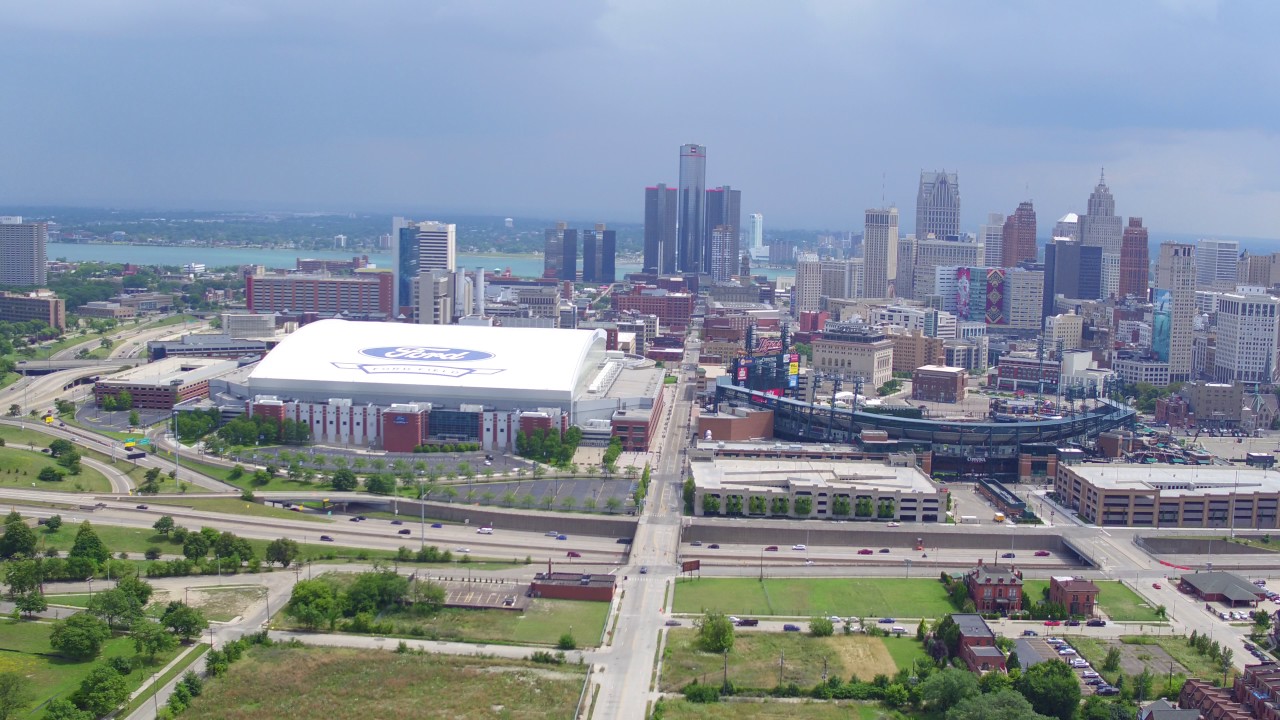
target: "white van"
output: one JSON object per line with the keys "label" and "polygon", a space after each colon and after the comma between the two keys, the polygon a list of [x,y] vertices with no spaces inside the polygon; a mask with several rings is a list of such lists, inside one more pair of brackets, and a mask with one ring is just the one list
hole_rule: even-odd
{"label": "white van", "polygon": [[896,635],[902,635],[906,633],[906,628],[902,626],[895,625],[891,627],[891,632]]}

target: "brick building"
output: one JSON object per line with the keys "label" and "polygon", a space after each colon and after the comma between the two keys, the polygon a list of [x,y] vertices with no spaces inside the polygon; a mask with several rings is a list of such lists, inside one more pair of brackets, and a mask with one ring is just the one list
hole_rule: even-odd
{"label": "brick building", "polygon": [[965,582],[978,613],[1006,613],[1020,611],[1023,607],[1023,581],[1021,571],[1011,567],[997,567],[981,564],[975,569],[965,575]]}
{"label": "brick building", "polygon": [[612,309],[619,312],[633,312],[645,315],[656,315],[663,326],[674,328],[684,328],[688,326],[695,306],[695,297],[687,293],[673,292],[654,288],[634,287],[630,293],[612,293]]}
{"label": "brick building", "polygon": [[959,655],[970,671],[980,673],[997,670],[1006,671],[1006,659],[1002,651],[996,646],[994,633],[979,614],[952,614],[952,619],[960,630]]}
{"label": "brick building", "polygon": [[46,290],[34,293],[27,294],[0,292],[0,321],[11,322],[41,321],[58,330],[66,330],[65,301]]}
{"label": "brick building", "polygon": [[391,318],[394,298],[394,278],[389,272],[359,274],[351,276],[309,275],[278,275],[258,276],[250,275],[246,277],[246,296],[247,310],[252,313],[269,313],[286,310],[294,312],[313,312],[322,314],[357,313],[378,313]]}
{"label": "brick building", "polygon": [[962,368],[934,365],[925,365],[915,369],[912,374],[912,400],[954,403],[964,401],[965,395],[966,371]]}
{"label": "brick building", "polygon": [[1093,617],[1100,588],[1090,580],[1067,576],[1057,577],[1051,577],[1049,589],[1049,602],[1059,604],[1066,608],[1069,615]]}
{"label": "brick building", "polygon": [[530,593],[532,597],[609,602],[613,599],[616,577],[609,574],[568,573],[563,572],[538,572],[530,585]]}

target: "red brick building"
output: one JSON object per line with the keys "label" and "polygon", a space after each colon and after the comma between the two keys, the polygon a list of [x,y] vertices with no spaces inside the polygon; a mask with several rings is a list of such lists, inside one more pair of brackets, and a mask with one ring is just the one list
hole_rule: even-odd
{"label": "red brick building", "polygon": [[695,296],[685,293],[678,293],[649,288],[636,287],[629,293],[623,294],[615,292],[612,296],[612,309],[621,312],[634,312],[644,315],[656,315],[663,326],[682,328],[688,327],[695,305]]}
{"label": "red brick building", "polygon": [[978,613],[1006,613],[1020,611],[1023,607],[1023,584],[1021,571],[1011,567],[995,567],[982,564],[965,576],[965,582]]}
{"label": "red brick building", "polygon": [[979,614],[952,614],[952,619],[960,629],[959,651],[960,657],[972,672],[1006,671],[1006,659],[1002,651],[996,646],[994,633]]}
{"label": "red brick building", "polygon": [[614,594],[615,576],[607,574],[589,574],[558,572],[538,572],[530,585],[530,593],[532,597],[559,599],[610,602]]}
{"label": "red brick building", "polygon": [[912,400],[952,403],[963,401],[965,396],[966,371],[962,368],[933,365],[925,365],[915,369],[912,374]]}
{"label": "red brick building", "polygon": [[1096,584],[1086,579],[1065,576],[1063,577],[1051,577],[1048,602],[1060,604],[1065,607],[1070,615],[1091,616],[1095,614],[1096,602],[1100,590]]}

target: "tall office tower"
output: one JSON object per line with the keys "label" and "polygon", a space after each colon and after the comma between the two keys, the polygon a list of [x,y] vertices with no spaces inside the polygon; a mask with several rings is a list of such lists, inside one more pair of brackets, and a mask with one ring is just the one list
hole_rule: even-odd
{"label": "tall office tower", "polygon": [[820,296],[840,299],[860,297],[859,280],[862,259],[843,259],[839,260],[824,260],[820,262],[821,285]]}
{"label": "tall office tower", "polygon": [[[595,283],[598,272],[597,234],[596,230],[588,230],[583,232],[582,253],[582,269],[581,278],[583,283]],[[596,224],[598,230],[603,230],[603,224]]]}
{"label": "tall office tower", "polygon": [[644,261],[643,270],[648,273],[669,274],[676,272],[676,262],[678,242],[677,235],[677,223],[678,201],[677,190],[661,183],[645,189]]}
{"label": "tall office tower", "polygon": [[[1014,214],[1007,217],[1002,229],[1002,257],[1000,263],[1000,267],[1015,267],[1022,262],[1035,262],[1038,254],[1036,242],[1037,223],[1035,210],[1031,201],[1026,201],[1019,204]],[[994,259],[988,253],[988,262],[994,263]]]}
{"label": "tall office tower", "polygon": [[567,228],[567,222],[558,222],[556,228],[545,230],[544,253],[544,278],[554,278],[562,280],[577,281],[577,230]]}
{"label": "tall office tower", "polygon": [[1086,215],[1080,217],[1080,237],[1083,245],[1101,247],[1103,254],[1102,298],[1109,298],[1117,295],[1119,288],[1119,260],[1122,238],[1122,219],[1115,214],[1115,201],[1105,181],[1104,172],[1088,200]]}
{"label": "tall office tower", "polygon": [[695,273],[704,271],[703,249],[707,245],[706,222],[706,147],[694,144],[687,144],[680,147],[679,207],[677,232],[679,236],[677,266],[679,272]]}
{"label": "tall office tower", "polygon": [[763,215],[760,213],[753,213],[749,215],[749,238],[751,243],[750,247],[757,250],[762,249],[764,245]]}
{"label": "tall office tower", "polygon": [[1120,270],[1118,298],[1132,296],[1144,301],[1147,296],[1150,266],[1148,244],[1148,230],[1142,226],[1142,217],[1129,217],[1128,224],[1123,233],[1120,256]]}
{"label": "tall office tower", "polygon": [[988,213],[987,222],[979,227],[977,242],[983,246],[984,260],[974,264],[978,265],[989,264],[993,266],[1003,266],[1003,226],[1006,218],[1001,213]]}
{"label": "tall office tower", "polygon": [[712,264],[721,261],[711,255],[712,234],[715,228],[723,226],[728,228],[726,238],[733,246],[721,251],[733,256],[730,265],[735,265],[739,254],[739,234],[742,229],[740,208],[741,204],[741,191],[732,189],[729,185],[706,190],[706,245],[703,249],[703,271],[710,273]]}
{"label": "tall office tower", "polygon": [[713,282],[725,282],[731,279],[736,268],[738,259],[735,255],[737,247],[737,231],[730,225],[717,225],[711,231],[711,244],[706,256],[710,263],[709,273]]}
{"label": "tall office tower", "polygon": [[1152,346],[1157,356],[1168,363],[1170,382],[1184,382],[1191,379],[1193,327],[1195,316],[1196,261],[1194,245],[1167,242],[1160,245],[1156,265],[1155,286],[1152,291],[1153,311]]}
{"label": "tall office tower", "polygon": [[1195,253],[1196,273],[1196,290],[1215,290],[1229,292],[1235,290],[1238,277],[1239,243],[1235,241],[1227,241],[1208,239],[1197,240]]}
{"label": "tall office tower", "polygon": [[1065,238],[1055,238],[1045,249],[1043,306],[1042,318],[1058,314],[1055,304],[1058,296],[1070,299],[1085,300],[1097,300],[1101,291],[1101,270],[1103,255],[1101,248],[1082,244]]}
{"label": "tall office tower", "polygon": [[411,317],[417,304],[416,293],[419,286],[417,278],[421,272],[432,270],[452,272],[456,269],[456,225],[435,221],[413,222],[397,216],[393,221],[393,268],[396,312]]}
{"label": "tall office tower", "polygon": [[1005,307],[1007,316],[1007,326],[1012,329],[1035,330],[1040,329],[1042,324],[1041,310],[1045,288],[1045,272],[1018,269],[1005,271],[1004,280],[1007,303]]}
{"label": "tall office tower", "polygon": [[[935,267],[959,266],[964,267],[984,267],[985,248],[980,242],[934,239],[916,240],[913,261],[904,267],[901,253],[899,253],[899,288],[902,283],[902,278],[909,274],[913,276],[912,290],[914,299],[922,300],[936,293]],[[1002,225],[995,225],[994,227],[1002,233]],[[992,218],[1002,219],[1000,215],[996,214]]]}
{"label": "tall office tower", "polygon": [[916,298],[914,283],[914,273],[912,269],[916,264],[917,259],[918,239],[913,234],[900,239],[898,245],[896,265],[898,270],[894,285],[894,295],[899,298],[910,299]]}
{"label": "tall office tower", "polygon": [[813,312],[819,310],[821,306],[822,290],[822,280],[821,263],[816,255],[811,253],[803,253],[797,261],[792,312],[793,317],[799,317],[801,312]]}
{"label": "tall office tower", "polygon": [[46,252],[47,254],[48,230],[46,223],[23,223],[21,217],[4,217],[0,225],[0,285],[27,286],[40,286],[47,284]]}
{"label": "tall office tower", "polygon": [[1248,255],[1242,257],[1239,270],[1239,284],[1243,285],[1269,288],[1280,283],[1280,254],[1273,253],[1266,255]]}
{"label": "tall office tower", "polygon": [[582,282],[587,283],[615,283],[616,231],[607,229],[604,223],[597,223],[593,230],[585,231],[583,235],[583,245]]}
{"label": "tall office tower", "polygon": [[960,235],[960,198],[957,173],[941,172],[921,171],[917,199],[915,235],[919,239],[925,239],[930,232],[939,240],[951,235]]}
{"label": "tall office tower", "polygon": [[1054,226],[1053,237],[1061,237],[1079,241],[1080,239],[1080,222],[1078,214],[1074,213],[1067,213],[1058,220]]}
{"label": "tall office tower", "polygon": [[1212,374],[1215,381],[1225,383],[1270,383],[1274,379],[1277,368],[1277,336],[1280,329],[1280,299],[1262,294],[1245,294],[1225,293],[1218,301],[1216,347]]}
{"label": "tall office tower", "polygon": [[898,210],[894,208],[867,209],[865,214],[864,247],[865,296],[875,298],[893,297],[897,271],[898,241]]}

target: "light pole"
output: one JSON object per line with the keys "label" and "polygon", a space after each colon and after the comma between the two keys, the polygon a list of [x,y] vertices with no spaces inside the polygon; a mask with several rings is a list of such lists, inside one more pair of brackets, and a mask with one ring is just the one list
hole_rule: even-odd
{"label": "light pole", "polygon": [[175,481],[177,480],[180,468],[180,452],[181,446],[178,434],[177,422],[178,416],[178,410],[175,406],[172,411],[173,425],[174,453],[175,468],[174,470],[175,476]]}
{"label": "light pole", "polygon": [[419,483],[420,527],[420,550],[425,549],[425,490],[423,484],[420,479]]}

